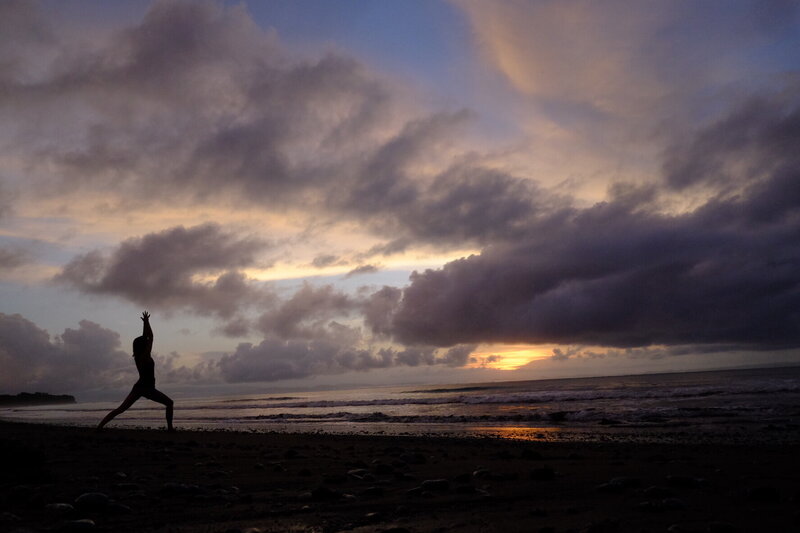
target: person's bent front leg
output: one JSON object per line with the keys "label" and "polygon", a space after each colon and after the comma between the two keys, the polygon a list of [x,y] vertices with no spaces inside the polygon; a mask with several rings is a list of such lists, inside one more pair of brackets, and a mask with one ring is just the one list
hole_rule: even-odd
{"label": "person's bent front leg", "polygon": [[135,387],[134,387],[124,401],[121,403],[119,407],[108,413],[98,425],[96,429],[100,430],[115,417],[124,412],[134,404],[141,396]]}

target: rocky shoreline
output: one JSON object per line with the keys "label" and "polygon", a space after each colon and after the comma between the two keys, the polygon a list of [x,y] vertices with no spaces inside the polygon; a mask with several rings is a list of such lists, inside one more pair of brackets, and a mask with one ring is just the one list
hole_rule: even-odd
{"label": "rocky shoreline", "polygon": [[92,429],[16,423],[0,423],[0,455],[4,474],[0,487],[0,531],[227,532],[431,532],[435,531],[662,532],[791,531],[800,526],[800,453],[800,445],[737,444],[733,445],[524,442],[506,440],[304,434],[254,433],[109,429],[99,433]]}
{"label": "rocky shoreline", "polygon": [[38,392],[32,393],[23,392],[16,395],[8,395],[4,394],[0,395],[0,407],[28,406],[37,405],[60,404],[75,404],[76,400],[74,396],[68,395],[54,395],[47,393]]}

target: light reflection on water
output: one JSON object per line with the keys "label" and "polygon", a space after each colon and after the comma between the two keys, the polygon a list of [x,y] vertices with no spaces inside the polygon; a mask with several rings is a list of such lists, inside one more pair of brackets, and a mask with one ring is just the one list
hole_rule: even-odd
{"label": "light reflection on water", "polygon": [[558,439],[562,432],[562,428],[556,427],[536,427],[514,426],[469,426],[465,429],[470,433],[484,436],[488,436],[511,440],[534,441],[549,441]]}

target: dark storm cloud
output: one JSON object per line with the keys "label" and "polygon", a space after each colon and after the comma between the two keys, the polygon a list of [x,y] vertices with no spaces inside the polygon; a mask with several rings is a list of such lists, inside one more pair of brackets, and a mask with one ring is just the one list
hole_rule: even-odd
{"label": "dark storm cloud", "polygon": [[413,366],[442,364],[456,366],[464,365],[474,347],[458,347],[448,350],[442,355],[433,347],[411,347],[399,350],[393,348],[371,349],[357,348],[351,345],[325,340],[282,340],[274,338],[267,338],[257,345],[241,343],[234,352],[221,358],[218,365],[222,376],[227,382],[272,381],[303,378],[314,375],[339,373],[349,371],[362,371],[399,366]]}
{"label": "dark storm cloud", "polygon": [[[788,97],[773,94],[772,98],[756,97],[749,99],[735,112],[723,120],[681,143],[671,147],[666,154],[664,168],[666,181],[671,187],[682,189],[694,185],[711,186],[722,192],[738,192],[741,187],[776,178],[778,174],[793,173],[800,161],[800,154],[796,149],[800,140],[800,111],[796,102],[787,102],[781,106],[780,100]],[[800,87],[799,83],[787,89],[795,93]]]}
{"label": "dark storm cloud", "polygon": [[421,159],[435,153],[469,116],[464,112],[452,114],[434,114],[422,120],[410,122],[404,129],[374,152],[369,160],[358,169],[351,180],[328,197],[328,207],[364,220],[377,234],[394,236],[388,243],[376,246],[361,257],[401,252],[413,243],[434,243],[440,245],[462,245],[466,243],[486,243],[498,239],[513,239],[524,233],[540,218],[569,205],[569,201],[539,188],[533,181],[511,175],[503,171],[484,168],[468,159],[457,161],[428,179],[418,179],[414,167]]}
{"label": "dark storm cloud", "polygon": [[228,8],[213,3],[170,0],[155,2],[141,22],[81,47],[50,37],[53,60],[38,66],[37,77],[29,78],[9,69],[0,102],[11,137],[7,146],[48,186],[27,189],[28,196],[54,195],[63,198],[89,190],[115,196],[123,207],[138,202],[180,204],[246,204],[272,211],[297,207],[317,217],[358,221],[366,229],[391,241],[372,250],[370,254],[396,253],[421,242],[453,247],[515,237],[547,208],[551,209],[559,202],[526,179],[487,169],[465,157],[435,163],[429,176],[418,171],[452,144],[470,118],[469,112],[397,112],[401,105],[397,90],[355,60],[335,54],[309,59],[292,58],[278,43],[275,35],[258,28],[242,8]]}
{"label": "dark storm cloud", "polygon": [[[187,309],[200,314],[216,314],[227,319],[244,306],[269,302],[273,296],[270,290],[247,279],[239,269],[257,264],[256,255],[267,247],[266,242],[253,238],[242,238],[227,232],[213,223],[188,228],[178,227],[124,241],[108,255],[94,250],[71,260],[54,279],[87,293],[119,296],[137,304],[165,309]],[[199,281],[194,278],[199,275],[211,275],[214,281]]]}
{"label": "dark storm cloud", "polygon": [[[386,305],[399,296],[388,288],[377,294],[366,321],[378,332],[391,332],[402,342],[445,346],[459,343],[488,342],[568,343],[621,347],[664,345],[736,345],[743,348],[772,349],[800,346],[800,168],[796,151],[800,121],[798,102],[746,104],[727,119],[706,128],[682,148],[668,152],[678,160],[666,162],[668,182],[678,184],[681,171],[688,175],[686,183],[707,183],[715,192],[699,209],[683,214],[659,214],[651,211],[653,191],[620,190],[613,200],[582,210],[562,211],[560,223],[548,225],[548,231],[533,231],[519,242],[489,246],[480,254],[449,263],[441,269],[415,273],[395,310]],[[735,194],[725,194],[716,173],[729,168],[743,172]]]}
{"label": "dark storm cloud", "polygon": [[391,334],[393,330],[392,316],[403,295],[403,290],[395,287],[386,286],[370,295],[363,303],[363,311],[365,324],[376,334],[386,336]]}
{"label": "dark storm cloud", "polygon": [[348,315],[358,307],[358,301],[348,295],[337,290],[331,285],[317,287],[305,282],[302,287],[289,298],[279,303],[273,308],[262,314],[257,322],[257,328],[267,336],[274,335],[282,339],[304,338],[316,339],[327,336],[329,322],[334,318]]}
{"label": "dark storm cloud", "polygon": [[[257,27],[242,7],[226,8],[215,3],[170,0],[154,2],[141,22],[97,41],[93,46],[70,46],[72,42],[52,43],[59,60],[44,66],[33,81],[6,68],[9,79],[0,93],[0,104],[17,134],[15,152],[26,154],[32,167],[43,165],[55,171],[54,191],[61,195],[77,188],[103,186],[130,199],[213,202],[221,197],[280,206],[288,198],[300,199],[335,168],[338,151],[352,153],[351,144],[360,149],[377,127],[382,127],[389,109],[387,88],[352,59],[331,55],[309,60],[292,59],[277,43],[276,36]],[[319,153],[329,149],[331,162],[315,160]],[[60,109],[58,114],[41,115],[42,108]],[[69,131],[69,143],[61,135]]]}
{"label": "dark storm cloud", "polygon": [[0,313],[0,367],[4,368],[0,376],[0,387],[3,391],[14,392],[44,389],[56,392],[65,392],[97,386],[118,384],[136,373],[129,356],[120,349],[120,338],[117,333],[86,320],[80,321],[78,329],[67,328],[62,334],[51,339],[48,333],[20,315],[9,315]]}
{"label": "dark storm cloud", "polygon": [[366,300],[340,292],[330,285],[316,287],[306,283],[289,298],[276,304],[256,320],[256,328],[266,337],[257,345],[241,343],[233,353],[225,355],[219,362],[219,369],[225,381],[270,381],[302,378],[319,374],[331,374],[403,366],[444,365],[453,367],[466,365],[475,346],[471,345],[457,346],[445,351],[432,346],[417,345],[404,347],[376,346],[372,337],[365,334],[362,328],[351,324],[352,318],[363,314],[380,316],[384,307],[394,302],[388,288]]}
{"label": "dark storm cloud", "polygon": [[359,357],[336,344],[318,341],[266,339],[256,346],[248,343],[240,344],[234,353],[223,357],[218,364],[224,378],[230,382],[257,381],[272,381],[299,378],[321,373],[330,373],[332,368],[338,366],[339,358]]}

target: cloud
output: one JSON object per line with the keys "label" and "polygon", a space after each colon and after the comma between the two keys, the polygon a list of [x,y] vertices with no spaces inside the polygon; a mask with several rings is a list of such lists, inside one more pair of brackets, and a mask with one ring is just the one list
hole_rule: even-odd
{"label": "cloud", "polygon": [[658,121],[666,118],[665,112],[691,113],[697,111],[696,105],[706,97],[708,87],[752,82],[749,60],[754,50],[774,42],[797,18],[798,11],[795,3],[782,1],[762,2],[756,0],[732,3],[723,0],[698,3],[689,1],[632,3],[621,0],[598,3],[582,0],[495,3],[484,0],[459,0],[455,2],[466,14],[485,60],[519,92],[533,99],[553,113],[597,121],[616,119]]}
{"label": "cloud", "polygon": [[5,246],[6,247],[0,246],[0,271],[14,269],[31,262],[33,258],[31,253],[27,250],[19,247]]}
{"label": "cloud", "polygon": [[[800,105],[795,99],[777,94],[762,94],[749,97],[723,119],[691,136],[674,143],[667,149],[664,159],[663,172],[666,184],[672,189],[683,190],[692,187],[709,190],[715,194],[728,196],[745,192],[743,188],[761,186],[783,176],[795,173],[800,157],[793,149],[800,139]],[[778,210],[784,202],[779,195],[772,198],[766,198],[762,204],[773,203]],[[796,93],[799,86],[796,82],[785,87],[788,92]],[[757,203],[750,197],[749,202]]]}
{"label": "cloud", "polygon": [[[776,349],[800,346],[800,268],[800,193],[795,146],[800,118],[798,102],[774,101],[756,106],[749,104],[732,112],[730,117],[701,130],[680,154],[679,165],[667,160],[665,169],[704,170],[691,178],[692,183],[718,183],[714,168],[744,168],[737,194],[716,194],[693,211],[669,215],[652,210],[652,194],[619,194],[615,199],[587,208],[561,212],[560,224],[550,224],[547,231],[534,231],[515,242],[488,246],[480,254],[449,263],[442,268],[413,274],[400,299],[391,289],[377,293],[367,322],[378,332],[391,332],[399,342],[447,346],[462,343],[513,342],[579,344],[622,348],[656,345],[731,345],[749,349]],[[667,184],[676,179],[668,173]]]}
{"label": "cloud", "polygon": [[658,155],[670,138],[686,136],[697,126],[726,112],[741,96],[781,84],[797,70],[797,62],[781,52],[797,47],[799,12],[796,2],[745,0],[732,3],[724,0],[652,2],[565,0],[510,1],[499,4],[486,0],[453,0],[467,17],[473,36],[473,50],[487,68],[485,91],[490,93],[482,110],[504,118],[519,136],[519,151],[504,153],[499,159],[507,165],[516,160],[525,173],[546,185],[570,192],[585,201],[601,201],[609,183],[620,179],[646,184],[658,178]]}
{"label": "cloud", "polygon": [[363,311],[365,324],[370,328],[372,332],[378,335],[389,336],[393,331],[393,315],[403,295],[403,290],[399,288],[388,286],[384,286],[379,290],[371,294],[363,303]]}
{"label": "cloud", "polygon": [[[462,136],[475,114],[465,111],[433,111],[409,102],[399,87],[355,60],[340,54],[301,58],[284,49],[273,32],[259,30],[244,8],[201,2],[165,0],[154,2],[141,22],[106,35],[92,37],[86,46],[76,46],[73,38],[54,33],[49,46],[56,59],[42,66],[35,80],[11,72],[0,96],[0,107],[7,118],[5,154],[14,157],[32,178],[22,192],[26,201],[56,200],[69,208],[71,198],[90,203],[89,210],[110,205],[125,211],[150,209],[155,206],[240,206],[301,217],[304,222],[357,223],[367,232],[391,242],[375,247],[369,254],[391,254],[425,242],[442,247],[464,247],[465,241],[483,243],[512,236],[557,200],[523,176],[517,176],[496,165],[485,167],[472,148],[464,149]],[[323,265],[325,257],[338,254],[319,255],[314,265]]]}
{"label": "cloud", "polygon": [[[227,7],[211,2],[165,0],[154,2],[141,22],[104,36],[95,36],[80,47],[67,35],[51,43],[51,53],[60,56],[32,81],[10,69],[0,101],[16,137],[12,150],[47,177],[56,196],[100,187],[128,202],[217,202],[227,198],[251,204],[283,206],[287,200],[313,201],[312,189],[342,162],[342,156],[353,156],[383,136],[377,131],[391,123],[388,88],[353,59],[332,54],[310,59],[294,58],[279,45],[275,33],[260,30],[243,7]],[[61,113],[43,115],[41,109],[60,109]],[[18,59],[28,68],[30,57]],[[72,132],[65,143],[64,131]]]}
{"label": "cloud", "polygon": [[[11,315],[0,313],[0,365],[4,369],[0,376],[0,390],[13,393],[20,392],[46,391],[53,393],[72,393],[94,388],[129,388],[137,378],[137,371],[130,351],[121,350],[120,334],[87,320],[80,320],[78,329],[66,328],[62,334],[52,337],[34,323],[18,314]],[[220,373],[215,360],[202,362],[190,367],[178,364],[179,354],[172,353],[165,356],[154,354],[157,380],[162,383],[212,383],[221,381]]]}
{"label": "cloud", "polygon": [[[317,288],[307,286],[277,309],[271,330],[259,344],[242,343],[233,351],[191,366],[180,364],[180,356],[175,353],[164,355],[154,354],[158,380],[162,383],[200,383],[273,381],[396,367],[442,366],[459,367],[468,363],[475,346],[456,346],[447,350],[422,345],[403,347],[375,345],[360,329],[331,320],[324,322],[319,318],[332,310],[353,307],[353,303],[327,287]],[[100,387],[126,387],[136,379],[135,367],[128,353],[120,349],[120,334],[83,319],[78,329],[69,328],[52,340],[48,333],[20,315],[0,314],[0,361],[5,371],[0,378],[0,388],[9,391],[31,390],[76,391]],[[286,338],[280,338],[274,333],[281,333]]]}
{"label": "cloud", "polygon": [[100,386],[117,385],[130,380],[135,374],[135,368],[129,355],[120,350],[120,336],[116,333],[88,320],[81,320],[78,329],[67,328],[62,334],[51,338],[47,332],[18,314],[10,315],[0,313],[0,365],[3,369],[0,379],[0,389],[12,392],[43,390],[54,392],[67,392]]}
{"label": "cloud", "polygon": [[[238,269],[258,265],[257,255],[269,246],[263,240],[250,237],[239,237],[224,230],[217,224],[205,224],[189,228],[180,226],[124,241],[109,254],[96,250],[77,256],[66,265],[54,280],[90,294],[103,294],[121,297],[142,306],[172,310],[188,310],[201,315],[214,314],[228,319],[241,308],[269,301],[273,297],[270,288],[251,281]],[[208,281],[198,280],[197,276],[211,277]]]}
{"label": "cloud", "polygon": [[331,285],[316,287],[304,281],[301,288],[286,300],[280,302],[273,308],[262,314],[257,321],[257,328],[266,335],[275,335],[281,339],[304,338],[317,338],[326,336],[328,332],[327,327],[330,320],[336,317],[345,316],[357,309],[358,303],[354,298],[336,289]]}
{"label": "cloud", "polygon": [[403,253],[412,243],[411,239],[407,237],[403,237],[401,238],[393,239],[385,243],[375,245],[365,252],[357,255],[357,260],[364,260],[378,255],[387,256],[397,253]]}
{"label": "cloud", "polygon": [[341,260],[339,256],[331,254],[323,254],[315,257],[312,261],[312,266],[316,268],[324,268],[336,264],[338,264]]}
{"label": "cloud", "polygon": [[333,374],[351,371],[365,371],[381,368],[445,364],[451,366],[462,366],[474,347],[459,347],[446,351],[442,356],[434,347],[411,347],[400,350],[393,348],[370,349],[324,340],[282,340],[275,338],[266,338],[257,345],[241,343],[235,351],[222,357],[218,364],[222,377],[229,382],[273,381],[302,378],[322,374]]}
{"label": "cloud", "polygon": [[360,275],[376,273],[380,270],[378,266],[370,264],[366,264],[357,267],[349,271],[345,276],[345,278],[349,278]]}

